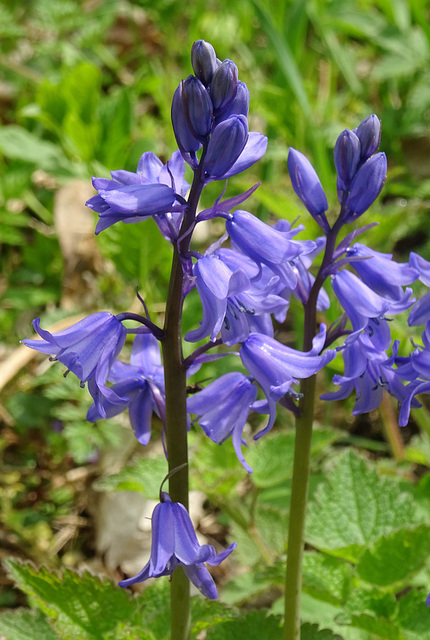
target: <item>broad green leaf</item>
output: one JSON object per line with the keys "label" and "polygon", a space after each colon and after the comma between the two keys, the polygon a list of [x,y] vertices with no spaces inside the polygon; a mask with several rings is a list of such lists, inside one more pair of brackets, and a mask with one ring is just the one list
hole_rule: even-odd
{"label": "broad green leaf", "polygon": [[326,479],[315,492],[308,514],[306,540],[318,548],[328,550],[353,562],[357,561],[360,551],[386,533],[412,524],[417,522],[416,508],[409,495],[400,492],[397,483],[381,477],[357,454],[349,450],[340,456],[334,469],[328,472]]}
{"label": "broad green leaf", "polygon": [[380,538],[360,556],[357,566],[357,572],[361,579],[373,584],[381,586],[387,586],[406,579],[424,566],[430,554],[430,525],[422,525],[415,528],[406,528],[392,532]]}
{"label": "broad green leaf", "polygon": [[209,600],[200,596],[192,597],[191,606],[191,630],[192,636],[199,636],[203,630],[222,623],[233,618],[235,614],[234,610],[223,603],[218,601]]}
{"label": "broad green leaf", "polygon": [[430,628],[430,607],[425,607],[425,601],[427,596],[428,590],[412,591],[404,597],[400,598],[399,603],[399,613],[396,621],[402,632],[406,640],[424,640],[428,637]]}
{"label": "broad green leaf", "polygon": [[59,637],[48,623],[43,613],[39,610],[35,611],[20,608],[0,614],[0,635],[7,640],[58,640]]}
{"label": "broad green leaf", "polygon": [[348,593],[352,577],[352,568],[350,564],[318,552],[305,552],[303,559],[303,587],[305,591],[311,594],[314,598],[340,605],[345,600]]}
{"label": "broad green leaf", "polygon": [[319,629],[319,626],[316,624],[312,624],[306,623],[301,626],[301,640],[343,640],[339,635],[335,634],[329,629]]}
{"label": "broad green leaf", "polygon": [[343,605],[347,612],[358,615],[363,613],[378,617],[387,618],[393,618],[397,609],[397,603],[394,595],[383,591],[380,589],[365,589],[354,586],[350,591]]}
{"label": "broad green leaf", "polygon": [[156,458],[137,458],[132,464],[125,467],[118,473],[103,477],[98,479],[93,485],[96,490],[109,491],[135,491],[140,492],[148,498],[157,500],[159,495],[160,485],[164,478],[167,472],[166,461],[162,455]]}
{"label": "broad green leaf", "polygon": [[263,488],[279,484],[286,479],[291,478],[294,452],[294,433],[274,433],[260,440],[258,446],[252,447],[246,457],[250,465],[253,469],[252,480],[258,487]]}
{"label": "broad green leaf", "polygon": [[103,640],[106,634],[116,629],[117,625],[123,621],[132,619],[135,609],[127,593],[106,579],[102,580],[85,571],[81,576],[69,570],[65,570],[61,578],[42,567],[39,571],[31,564],[22,564],[16,560],[9,559],[5,562],[8,572],[19,586],[50,620],[60,637],[69,640]]}
{"label": "broad green leaf", "polygon": [[403,640],[402,635],[392,622],[382,618],[376,618],[367,614],[362,614],[360,615],[352,616],[351,621],[351,625],[363,630],[368,633],[370,638],[378,638],[384,640]]}
{"label": "broad green leaf", "polygon": [[207,635],[207,640],[261,640],[263,637],[271,640],[282,640],[282,629],[280,625],[280,619],[273,616],[267,616],[265,612],[261,610],[259,611],[252,611],[247,614],[236,619],[225,622],[218,625],[212,630],[208,630]]}

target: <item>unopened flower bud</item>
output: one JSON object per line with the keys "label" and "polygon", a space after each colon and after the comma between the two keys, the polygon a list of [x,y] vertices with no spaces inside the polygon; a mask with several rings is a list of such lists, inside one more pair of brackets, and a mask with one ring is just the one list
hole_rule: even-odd
{"label": "unopened flower bud", "polygon": [[236,64],[227,58],[221,64],[214,73],[210,86],[210,93],[213,105],[215,111],[220,111],[228,107],[230,102],[235,98],[237,90],[238,80],[238,72]]}
{"label": "unopened flower bud", "polygon": [[181,152],[192,153],[198,150],[201,145],[200,141],[192,134],[185,115],[183,107],[183,100],[182,96],[183,90],[183,83],[181,82],[174,94],[172,101],[171,116],[173,129],[178,146]]}
{"label": "unopened flower bud", "polygon": [[239,157],[245,146],[248,136],[248,130],[247,119],[241,115],[238,116],[234,115],[228,118],[217,125],[214,129],[209,142],[206,156],[204,161],[205,173],[206,178],[217,179],[221,179]]}
{"label": "unopened flower bud", "polygon": [[350,130],[346,129],[337,138],[334,150],[334,159],[335,165],[338,175],[338,186],[339,198],[341,201],[342,192],[348,190],[356,172],[358,164],[360,160],[361,152],[360,141],[356,134]]}
{"label": "unopened flower bud", "polygon": [[361,148],[361,161],[363,162],[375,153],[379,147],[381,135],[381,124],[379,119],[374,113],[372,115],[363,120],[354,132],[360,140]]}
{"label": "unopened flower bud", "polygon": [[293,188],[295,192],[312,216],[325,231],[329,231],[329,226],[326,219],[325,212],[328,208],[328,202],[319,178],[315,170],[304,154],[290,147],[287,164]]}
{"label": "unopened flower bud", "polygon": [[222,112],[218,118],[218,121],[224,120],[231,115],[242,115],[247,116],[249,109],[249,91],[245,83],[238,81],[237,88],[236,96],[230,103],[226,109],[222,111]]}
{"label": "unopened flower bud", "polygon": [[184,82],[182,91],[183,111],[189,125],[190,130],[195,137],[199,139],[206,137],[209,133],[212,125],[213,115],[212,103],[207,90],[201,81],[197,78],[193,76],[189,76]]}
{"label": "unopened flower bud", "polygon": [[210,83],[217,66],[216,55],[213,46],[209,43],[203,40],[198,40],[192,45],[191,56],[191,61],[194,72],[197,78],[207,87]]}
{"label": "unopened flower bud", "polygon": [[[350,193],[347,203],[349,209],[354,218],[360,215],[366,211],[376,199],[381,191],[386,178],[387,168],[387,162],[385,154],[381,152],[372,156],[364,163],[355,176],[351,184]],[[347,223],[352,218],[348,215]]]}

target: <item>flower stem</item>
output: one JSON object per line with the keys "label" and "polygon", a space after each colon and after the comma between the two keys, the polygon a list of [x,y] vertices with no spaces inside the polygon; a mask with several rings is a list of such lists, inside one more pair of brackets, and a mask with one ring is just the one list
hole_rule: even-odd
{"label": "flower stem", "polygon": [[[312,434],[315,407],[316,375],[301,381],[300,390],[302,395],[299,405],[299,413],[296,419],[296,432],[289,520],[284,609],[285,613],[284,630],[284,640],[300,640],[300,608],[302,584],[302,566],[305,538],[305,523],[307,507],[310,469]],[[341,215],[327,235],[326,246],[322,263],[309,295],[308,301],[304,306],[305,314],[303,351],[309,351],[312,347],[312,342],[316,329],[316,309],[318,295],[326,277],[326,270],[332,261],[338,232],[342,225]]]}
{"label": "flower stem", "polygon": [[[204,183],[201,178],[201,170],[196,170],[179,236],[184,238],[179,249],[177,242],[174,247],[171,273],[166,304],[165,321],[161,340],[163,356],[165,387],[166,419],[165,431],[169,473],[181,466],[169,479],[169,492],[172,502],[180,502],[188,510],[189,502],[189,482],[187,433],[188,429],[186,403],[186,370],[184,363],[182,348],[182,318],[184,273],[180,253],[185,254],[189,248],[190,234],[186,233],[193,224],[198,203]],[[171,590],[171,640],[190,640],[190,590],[189,581],[181,566],[172,573]]]}

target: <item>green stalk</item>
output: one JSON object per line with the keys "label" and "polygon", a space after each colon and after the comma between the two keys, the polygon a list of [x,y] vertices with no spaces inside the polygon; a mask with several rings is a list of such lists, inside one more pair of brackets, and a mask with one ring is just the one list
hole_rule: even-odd
{"label": "green stalk", "polygon": [[[183,286],[184,276],[180,256],[180,249],[182,255],[188,251],[191,234],[186,234],[193,224],[198,202],[204,185],[201,179],[201,170],[198,169],[195,173],[179,237],[184,237],[179,250],[176,242],[174,247],[172,267],[166,304],[164,331],[162,345],[165,385],[166,421],[165,429],[169,474],[180,467],[169,479],[169,494],[173,502],[179,502],[188,509],[189,505],[189,481],[188,460],[186,395],[186,373],[182,350],[182,330]],[[190,640],[190,588],[189,581],[181,566],[171,575],[171,640]]]}
{"label": "green stalk", "polygon": [[[289,521],[284,608],[285,613],[284,630],[284,640],[300,640],[300,610],[302,583],[302,566],[305,538],[305,523],[307,507],[310,470],[311,449],[315,402],[316,375],[301,381],[300,390],[302,395],[299,405],[299,414],[296,420],[296,431]],[[312,347],[312,341],[315,335],[316,327],[316,307],[318,295],[326,277],[325,270],[332,261],[337,236],[342,224],[340,215],[337,221],[327,235],[326,247],[322,263],[304,308],[305,314],[303,351],[309,351]]]}

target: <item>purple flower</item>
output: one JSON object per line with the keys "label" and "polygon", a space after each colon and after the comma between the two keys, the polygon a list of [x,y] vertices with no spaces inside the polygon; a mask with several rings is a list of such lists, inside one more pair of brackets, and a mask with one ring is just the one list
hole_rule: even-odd
{"label": "purple flower", "polygon": [[[378,252],[360,243],[356,243],[346,251],[348,258],[352,257],[355,260],[350,264],[358,274],[361,280],[376,293],[391,300],[396,301],[400,300],[404,296],[403,286],[412,283],[418,279],[419,272],[407,264],[401,264],[392,260],[392,255]],[[360,261],[355,258],[365,258]]]}
{"label": "purple flower", "polygon": [[191,61],[194,72],[197,77],[205,86],[209,85],[212,79],[214,73],[218,66],[215,51],[211,44],[203,40],[198,40],[193,43],[191,53]]}
{"label": "purple flower", "polygon": [[205,596],[212,599],[217,599],[217,590],[213,579],[204,565],[205,562],[212,566],[219,565],[237,546],[235,542],[218,555],[212,545],[199,545],[189,514],[182,504],[172,502],[169,495],[163,491],[162,500],[155,508],[152,515],[152,545],[150,559],[143,569],[134,577],[119,582],[119,586],[124,587],[153,578],[172,574],[178,566],[182,566],[189,579],[201,592]]}
{"label": "purple flower", "polygon": [[334,375],[333,383],[340,386],[339,391],[325,393],[320,398],[324,400],[341,400],[346,398],[355,390],[356,398],[353,411],[353,415],[369,412],[377,408],[381,403],[384,390],[397,399],[400,404],[405,400],[408,394],[400,376],[393,366],[397,355],[398,343],[393,344],[393,355],[390,359],[386,354],[391,342],[389,326],[386,320],[378,321],[371,320],[366,328],[365,333],[359,336],[357,340],[345,346],[342,350],[342,354],[344,361],[344,375]]}
{"label": "purple flower", "polygon": [[257,439],[269,431],[273,425],[276,413],[276,404],[285,394],[298,395],[290,390],[292,385],[297,383],[298,379],[307,378],[315,374],[336,356],[336,351],[328,350],[318,356],[324,345],[326,334],[326,327],[321,324],[320,333],[314,338],[312,350],[308,352],[301,352],[286,346],[272,338],[252,332],[240,350],[240,356],[245,367],[262,388],[268,400],[268,407],[270,414],[269,422],[266,428],[258,433],[255,437]]}
{"label": "purple flower", "polygon": [[337,181],[337,186],[340,203],[342,199],[343,192],[349,190],[352,180],[355,175],[361,155],[361,148],[360,141],[356,134],[351,130],[345,129],[337,138],[334,150],[334,161],[338,176]]}
{"label": "purple flower", "polygon": [[426,606],[429,606],[430,608],[430,592],[427,597],[425,602]]}
{"label": "purple flower", "polygon": [[385,182],[387,173],[387,162],[385,153],[381,152],[369,158],[356,173],[351,184],[349,196],[346,202],[349,212],[345,218],[345,223],[353,221],[367,210],[376,199],[380,193]]}
{"label": "purple flower", "polygon": [[360,145],[360,163],[364,162],[377,151],[380,143],[381,135],[381,123],[378,117],[374,113],[372,115],[364,119],[357,128],[352,131],[359,137]]}
{"label": "purple flower", "polygon": [[266,224],[245,210],[236,210],[226,222],[226,230],[235,245],[244,253],[258,264],[264,264],[270,268],[274,274],[278,275],[286,286],[292,290],[296,288],[298,281],[298,275],[293,263],[294,259],[303,254],[309,253],[317,247],[313,241],[296,241],[291,239],[299,232],[300,228],[294,230],[280,231]]}
{"label": "purple flower", "polygon": [[325,214],[328,208],[328,204],[327,199],[320,181],[316,172],[307,158],[300,152],[290,147],[288,158],[288,169],[293,188],[296,194],[301,200],[312,216],[325,232],[328,232],[330,228],[327,220]]}
{"label": "purple flower", "polygon": [[123,170],[111,171],[112,179],[98,178],[93,178],[93,185],[99,193],[87,201],[85,205],[99,213],[99,220],[96,227],[96,234],[119,221],[130,223],[138,222],[151,216],[155,218],[165,236],[174,236],[176,231],[179,226],[183,208],[183,204],[178,204],[177,198],[185,195],[189,186],[184,179],[185,168],[184,161],[179,152],[173,154],[170,161],[165,165],[151,152],[145,152],[139,161],[136,173]]}
{"label": "purple flower", "polygon": [[121,397],[106,385],[110,370],[124,344],[126,337],[126,330],[120,321],[114,316],[107,312],[98,312],[87,317],[65,330],[52,334],[40,327],[39,318],[33,321],[34,328],[43,340],[33,340],[27,339],[22,341],[27,346],[43,353],[49,354],[61,362],[80,379],[82,383],[88,382],[102,394],[106,399],[115,404],[126,404],[127,399]]}
{"label": "purple flower", "polygon": [[272,275],[269,279],[262,277],[254,284],[251,279],[259,274],[258,266],[242,254],[229,250],[220,250],[215,253],[206,255],[198,259],[193,268],[193,273],[203,308],[203,318],[199,328],[187,333],[185,337],[187,341],[194,342],[209,336],[211,341],[215,341],[220,331],[224,343],[230,346],[245,341],[251,331],[258,329],[262,332],[273,332],[270,313],[275,313],[279,317],[284,318],[288,303],[276,293],[278,279]]}
{"label": "purple flower", "polygon": [[99,396],[96,389],[93,395],[95,401],[90,407],[87,414],[87,420],[93,422],[102,418],[110,418],[128,409],[130,422],[136,437],[141,444],[145,445],[149,442],[151,434],[151,420],[153,411],[165,422],[164,375],[161,359],[159,341],[150,333],[136,335],[134,340],[129,365],[116,359],[111,368],[109,374],[109,381],[113,383],[111,390],[121,397],[125,397],[127,403],[120,405],[110,402],[108,398]]}
{"label": "purple flower", "polygon": [[197,415],[199,419],[199,424],[208,437],[215,443],[222,443],[231,435],[233,444],[237,457],[247,471],[252,474],[252,468],[246,463],[241,450],[241,445],[246,444],[241,437],[250,411],[256,399],[257,389],[250,378],[238,372],[231,372],[214,381],[203,390],[187,399],[187,409],[189,413]]}
{"label": "purple flower", "polygon": [[335,294],[350,320],[353,328],[353,332],[346,340],[347,343],[353,341],[361,331],[367,327],[369,320],[373,318],[380,319],[384,318],[385,314],[396,314],[405,310],[410,307],[413,302],[411,299],[412,290],[407,288],[400,298],[395,300],[380,295],[355,275],[347,270],[343,269],[337,273],[333,278],[332,283],[333,290]]}
{"label": "purple flower", "polygon": [[225,175],[239,158],[244,148],[248,138],[248,124],[245,116],[234,114],[221,122],[214,128],[208,144],[207,151],[203,161],[204,169],[204,177],[205,181],[224,179]]}

